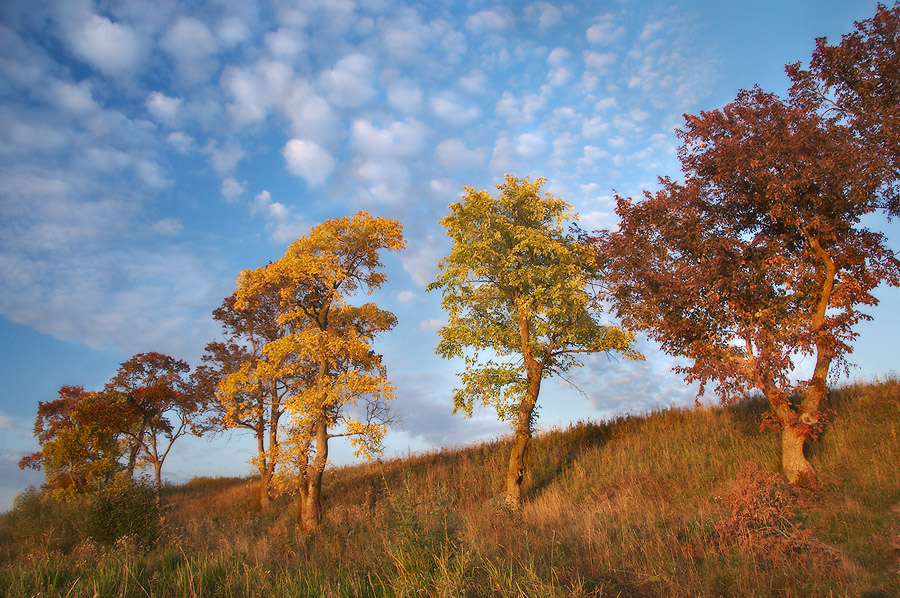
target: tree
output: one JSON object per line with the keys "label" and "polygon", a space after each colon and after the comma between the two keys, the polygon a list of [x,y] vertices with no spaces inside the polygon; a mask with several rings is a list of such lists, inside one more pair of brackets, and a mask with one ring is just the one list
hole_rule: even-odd
{"label": "tree", "polygon": [[793,82],[791,96],[830,118],[841,120],[854,130],[870,147],[868,151],[887,160],[892,171],[884,183],[894,185],[894,189],[884,194],[885,206],[896,216],[900,211],[900,195],[895,187],[900,171],[900,51],[900,3],[895,3],[893,9],[879,3],[875,14],[872,18],[855,23],[855,31],[844,35],[838,45],[829,45],[826,37],[818,38],[808,69],[803,69],[800,63],[788,65],[786,69]]}
{"label": "tree", "polygon": [[187,377],[190,369],[188,363],[157,352],[140,353],[121,364],[117,373],[106,386],[104,391],[120,400],[120,409],[129,411],[133,414],[127,426],[118,431],[126,437],[127,464],[126,470],[132,477],[140,459],[153,466],[157,493],[161,488],[161,470],[164,462],[176,440],[186,434],[201,435],[204,429],[202,420],[205,409],[202,399],[193,389]]}
{"label": "tree", "polygon": [[[782,469],[789,482],[816,475],[803,453],[806,440],[822,429],[831,366],[845,364],[855,338],[854,324],[869,317],[858,307],[878,303],[871,292],[879,283],[900,284],[900,264],[885,244],[883,236],[860,225],[860,217],[883,207],[884,164],[849,128],[821,116],[801,102],[787,102],[758,88],[742,92],[726,108],[687,117],[679,155],[685,174],[684,184],[661,178],[661,189],[637,202],[617,196],[620,230],[596,238],[601,266],[607,271],[618,313],[627,325],[644,329],[671,354],[686,357],[694,363],[681,369],[688,381],[715,382],[719,396],[726,402],[755,387],[767,397],[776,422],[782,427]],[[814,357],[813,371],[806,381],[793,386],[790,381],[797,355]]]}
{"label": "tree", "polygon": [[341,436],[349,437],[358,455],[370,456],[380,451],[380,444],[386,429],[386,401],[393,399],[393,388],[388,381],[381,357],[372,350],[371,343],[377,335],[394,327],[396,319],[393,314],[370,303],[357,306],[347,302],[358,292],[370,293],[381,286],[385,279],[379,255],[381,250],[398,250],[404,247],[401,225],[396,221],[360,213],[353,217],[329,220],[312,229],[308,236],[294,241],[281,259],[260,269],[242,272],[238,281],[236,309],[247,309],[256,298],[274,288],[279,290],[279,323],[285,331],[280,337],[266,343],[262,350],[272,367],[270,377],[288,381],[289,391],[286,407],[290,417],[290,433],[281,448],[284,466],[292,466],[297,475],[301,505],[301,523],[307,530],[318,527],[322,516],[320,499],[322,478],[327,463],[329,439]]}
{"label": "tree", "polygon": [[43,469],[46,477],[45,490],[58,495],[67,496],[96,489],[110,480],[121,468],[118,462],[119,453],[117,436],[115,430],[120,423],[116,421],[118,413],[103,394],[87,391],[81,386],[63,386],[58,390],[59,398],[53,401],[39,402],[34,432],[41,446],[41,450],[25,457],[19,463],[20,468]]}
{"label": "tree", "polygon": [[454,390],[454,413],[461,411],[471,417],[475,400],[495,408],[500,420],[512,420],[514,438],[505,475],[505,502],[514,509],[521,504],[521,487],[526,471],[526,449],[534,429],[535,410],[543,378],[553,375],[562,375],[579,364],[578,354],[617,351],[629,358],[642,359],[632,348],[633,336],[617,327],[601,324],[602,306],[589,287],[597,275],[587,248],[563,228],[566,221],[577,219],[569,204],[547,193],[541,197],[542,177],[532,181],[507,175],[498,197],[466,187],[462,202],[449,205],[451,214],[440,220],[453,244],[450,254],[439,261],[439,274],[428,290],[442,290],[442,305],[450,320],[441,330],[437,353],[446,358],[465,358],[465,369],[460,375],[462,386]]}
{"label": "tree", "polygon": [[284,364],[271,361],[264,350],[267,344],[275,341],[288,332],[279,322],[279,293],[276,287],[260,287],[255,295],[247,297],[244,310],[235,307],[237,299],[234,294],[224,300],[222,306],[213,312],[214,318],[222,324],[226,342],[212,342],[206,346],[205,365],[198,367],[195,376],[197,387],[217,409],[221,426],[229,429],[240,428],[252,431],[257,443],[257,454],[253,461],[260,475],[260,508],[267,511],[273,491],[272,483],[279,461],[281,419],[294,376],[290,374],[284,375]]}

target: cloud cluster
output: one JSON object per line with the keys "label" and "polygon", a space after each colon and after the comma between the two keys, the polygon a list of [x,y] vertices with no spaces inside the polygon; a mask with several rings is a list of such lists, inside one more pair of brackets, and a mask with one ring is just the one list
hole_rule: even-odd
{"label": "cloud cluster", "polygon": [[[321,220],[361,209],[402,219],[409,247],[388,265],[390,281],[410,290],[388,295],[388,301],[422,310],[406,333],[430,335],[441,321],[433,312],[439,299],[418,293],[433,278],[449,244],[438,222],[464,185],[492,189],[505,173],[545,177],[594,224],[610,224],[610,187],[628,193],[674,155],[670,126],[706,92],[709,72],[694,47],[689,19],[669,10],[644,20],[623,4],[618,12],[599,11],[590,4],[502,3],[472,9],[460,2],[446,7],[346,0],[274,1],[266,6],[229,0],[181,4],[169,1],[8,0],[0,24],[0,196],[0,315],[53,336],[128,353],[153,349],[194,356],[215,331],[208,314],[229,291],[237,272],[278,256],[282,247]],[[449,381],[426,395],[410,380],[404,384],[408,430],[438,444],[500,429],[437,416],[445,411]],[[632,382],[606,374],[598,378],[618,385]]]}

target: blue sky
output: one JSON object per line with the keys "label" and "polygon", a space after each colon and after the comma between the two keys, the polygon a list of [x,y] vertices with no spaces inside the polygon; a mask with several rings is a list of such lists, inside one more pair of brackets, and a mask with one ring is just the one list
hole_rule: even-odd
{"label": "blue sky", "polygon": [[[402,221],[408,249],[385,257],[389,280],[375,300],[398,315],[400,325],[378,342],[398,394],[394,407],[404,424],[388,436],[388,456],[460,444],[505,432],[488,410],[471,421],[449,415],[457,365],[433,355],[443,317],[438,298],[423,291],[449,247],[438,221],[465,186],[493,189],[505,173],[549,178],[546,189],[575,205],[585,229],[615,226],[611,190],[632,196],[653,185],[658,175],[678,175],[675,131],[684,114],[722,107],[741,89],[758,83],[771,92],[785,91],[784,63],[808,59],[818,35],[835,39],[875,12],[875,1],[836,0],[515,2],[397,2],[386,0],[213,0],[186,3],[173,0],[6,0],[0,9],[0,377],[0,506],[42,474],[17,470],[16,461],[38,447],[31,435],[38,400],[52,400],[63,383],[99,389],[124,361],[140,351],[163,351],[197,366],[204,346],[220,332],[210,314],[233,289],[238,272],[281,257],[288,243],[324,219],[366,211]],[[577,420],[691,402],[696,391],[668,372],[672,359],[643,344],[650,360],[640,365],[595,356],[573,377],[583,393],[553,380],[543,386],[538,427],[545,429]],[[163,472],[173,482],[199,475],[244,475],[254,446],[241,437],[222,435],[210,440],[179,441]],[[896,370],[892,331],[900,329],[900,292],[881,288],[875,322],[861,326],[852,377],[870,379]],[[898,226],[873,218],[868,224],[888,232],[898,250]],[[349,449],[335,446],[335,463],[349,462]]]}

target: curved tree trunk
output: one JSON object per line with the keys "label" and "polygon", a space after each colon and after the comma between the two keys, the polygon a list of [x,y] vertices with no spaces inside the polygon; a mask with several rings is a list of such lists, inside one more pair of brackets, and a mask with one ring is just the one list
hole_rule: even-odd
{"label": "curved tree trunk", "polygon": [[810,246],[821,262],[823,280],[818,299],[811,315],[810,329],[814,336],[816,349],[816,362],[812,376],[808,382],[804,399],[796,410],[791,409],[790,418],[780,414],[783,426],[782,441],[782,470],[789,483],[794,484],[804,479],[813,480],[816,476],[815,470],[804,455],[804,447],[806,439],[815,435],[820,427],[820,407],[827,399],[828,393],[827,380],[830,367],[834,357],[834,339],[827,333],[826,322],[826,314],[835,288],[836,266],[831,256],[815,235],[804,229],[804,233]]}

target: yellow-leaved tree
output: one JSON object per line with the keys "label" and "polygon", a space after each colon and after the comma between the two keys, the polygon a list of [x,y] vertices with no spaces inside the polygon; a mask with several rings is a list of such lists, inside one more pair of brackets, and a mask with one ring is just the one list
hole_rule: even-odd
{"label": "yellow-leaved tree", "polygon": [[475,399],[496,408],[499,418],[513,422],[514,439],[505,476],[505,502],[513,509],[521,504],[521,486],[526,470],[525,459],[527,444],[533,433],[534,417],[542,379],[581,364],[577,354],[616,351],[630,359],[644,359],[632,346],[634,336],[616,326],[601,323],[602,305],[590,286],[597,281],[596,262],[588,249],[566,230],[566,223],[578,220],[568,203],[540,190],[546,179],[529,180],[506,175],[504,184],[498,186],[499,197],[467,187],[462,202],[449,205],[451,213],[440,221],[453,243],[450,254],[439,261],[439,274],[428,290],[440,289],[443,294],[442,304],[448,315],[448,324],[439,331],[441,339],[436,351],[446,358],[465,358],[465,371],[460,374],[462,386],[454,390],[454,413],[461,410],[471,417]]}
{"label": "yellow-leaved tree", "polygon": [[327,464],[329,439],[341,436],[348,437],[358,455],[369,457],[379,452],[389,418],[386,403],[393,398],[393,386],[389,383],[381,356],[372,350],[372,342],[379,333],[392,329],[396,323],[395,315],[370,303],[355,305],[349,302],[358,293],[370,294],[385,281],[379,252],[404,248],[401,225],[395,219],[375,218],[362,211],[355,216],[328,220],[312,229],[308,235],[293,242],[281,259],[257,270],[242,272],[237,283],[235,308],[246,309],[258,294],[278,289],[278,321],[284,333],[263,346],[269,374],[288,385],[285,408],[290,420],[279,451],[282,469],[275,476],[281,488],[297,488],[301,503],[301,525],[308,530],[319,526],[322,515],[320,495],[323,472]]}

